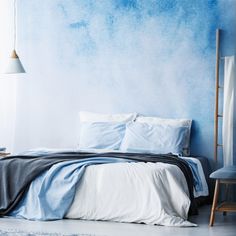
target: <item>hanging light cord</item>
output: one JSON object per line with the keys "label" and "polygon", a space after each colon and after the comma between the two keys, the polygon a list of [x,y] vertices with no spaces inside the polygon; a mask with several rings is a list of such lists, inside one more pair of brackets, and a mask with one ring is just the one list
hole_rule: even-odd
{"label": "hanging light cord", "polygon": [[17,29],[17,25],[15,24],[17,24],[16,20],[17,14],[16,9],[17,11],[16,6],[16,0],[14,0],[13,7],[13,18],[14,16],[13,20],[14,18],[13,25],[13,33],[14,31],[13,36],[13,41],[14,39],[13,44],[14,51],[16,48],[16,41],[17,33],[16,35],[17,31],[16,33]]}

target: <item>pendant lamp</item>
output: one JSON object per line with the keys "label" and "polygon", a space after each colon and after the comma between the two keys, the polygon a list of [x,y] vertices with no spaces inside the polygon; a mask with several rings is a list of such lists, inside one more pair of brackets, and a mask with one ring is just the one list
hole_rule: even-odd
{"label": "pendant lamp", "polygon": [[24,67],[23,66],[18,55],[17,56],[16,47],[16,37],[17,29],[16,31],[17,26],[16,19],[16,13],[17,8],[16,4],[16,0],[14,0],[13,9],[14,17],[13,21],[14,19],[13,25],[14,23],[14,29],[13,27],[14,32],[13,45],[13,50],[11,55],[9,59],[8,65],[5,71],[5,74],[12,74],[25,73]]}

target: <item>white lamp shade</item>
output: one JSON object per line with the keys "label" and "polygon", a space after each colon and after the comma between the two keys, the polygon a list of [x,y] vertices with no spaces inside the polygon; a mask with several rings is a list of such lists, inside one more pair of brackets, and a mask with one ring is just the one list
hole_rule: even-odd
{"label": "white lamp shade", "polygon": [[25,73],[24,67],[23,66],[18,56],[15,51],[15,49],[12,53],[11,57],[9,59],[8,65],[5,71],[6,74]]}

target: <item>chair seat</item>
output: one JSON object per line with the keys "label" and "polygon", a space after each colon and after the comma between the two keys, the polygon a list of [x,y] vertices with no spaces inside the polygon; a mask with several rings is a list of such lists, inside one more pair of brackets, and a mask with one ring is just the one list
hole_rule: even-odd
{"label": "chair seat", "polygon": [[236,180],[236,165],[232,165],[234,166],[227,166],[219,169],[213,172],[210,176],[210,178],[217,179],[223,179],[232,180]]}

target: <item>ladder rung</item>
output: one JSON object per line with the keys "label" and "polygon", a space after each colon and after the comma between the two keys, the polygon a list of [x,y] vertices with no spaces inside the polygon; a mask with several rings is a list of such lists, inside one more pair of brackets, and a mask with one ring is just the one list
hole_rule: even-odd
{"label": "ladder rung", "polygon": [[220,114],[216,115],[219,117],[223,117],[224,116]]}
{"label": "ladder rung", "polygon": [[222,147],[224,146],[221,144],[217,144],[217,146]]}

